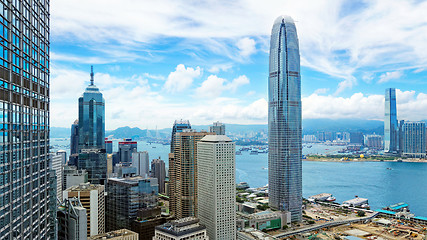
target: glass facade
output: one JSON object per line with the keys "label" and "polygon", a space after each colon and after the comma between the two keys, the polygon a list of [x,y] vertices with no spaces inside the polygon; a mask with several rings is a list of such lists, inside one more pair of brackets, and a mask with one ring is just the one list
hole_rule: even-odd
{"label": "glass facade", "polygon": [[385,108],[384,131],[384,151],[387,153],[396,153],[398,149],[398,131],[399,133],[397,117],[396,102],[396,93],[394,88],[388,88],[385,92]]}
{"label": "glass facade", "polygon": [[171,153],[174,153],[175,141],[175,134],[178,132],[182,132],[184,128],[185,129],[191,129],[191,125],[189,121],[190,120],[184,120],[180,119],[182,120],[175,120],[172,131],[171,138]]}
{"label": "glass facade", "polygon": [[269,205],[273,208],[292,212],[292,221],[300,221],[302,214],[302,145],[301,98],[300,61],[298,38],[295,25],[293,19],[287,16],[282,16],[276,19],[272,29],[270,48],[269,79],[268,85],[269,107],[268,117],[269,139],[268,167],[269,175]]}
{"label": "glass facade", "polygon": [[99,90],[94,84],[93,75],[93,69],[91,75],[91,83],[86,89],[82,97],[79,98],[79,117],[78,121],[79,141],[79,149],[105,149],[105,101],[102,94]]}
{"label": "glass facade", "polygon": [[48,193],[49,183],[48,158],[49,146],[49,0],[1,0],[0,5],[0,239],[49,239],[48,231],[49,227],[48,212],[49,198]]}

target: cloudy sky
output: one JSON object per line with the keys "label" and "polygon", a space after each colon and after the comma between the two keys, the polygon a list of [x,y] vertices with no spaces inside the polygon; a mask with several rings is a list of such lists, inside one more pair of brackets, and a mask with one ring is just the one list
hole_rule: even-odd
{"label": "cloudy sky", "polygon": [[427,119],[427,1],[413,0],[371,0],[367,1],[349,0],[303,0],[299,1],[287,0],[208,0],[202,1],[180,0],[56,0],[51,2],[51,127],[69,127],[77,117],[77,100],[89,83],[90,64],[95,66],[95,83],[103,93],[106,103],[106,129],[128,126],[152,129],[170,127],[175,119],[189,119],[192,124],[208,124],[217,120],[227,123],[267,123],[267,88],[269,37],[274,19],[281,15],[289,15],[295,19],[300,42],[303,107],[303,118],[346,118],[383,119],[384,89],[390,87],[397,88],[399,119],[416,120]]}

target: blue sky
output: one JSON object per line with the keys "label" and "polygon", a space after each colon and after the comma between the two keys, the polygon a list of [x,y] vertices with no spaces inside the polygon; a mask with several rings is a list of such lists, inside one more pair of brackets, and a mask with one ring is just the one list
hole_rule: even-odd
{"label": "blue sky", "polygon": [[189,119],[192,124],[208,124],[217,120],[228,123],[267,123],[267,87],[269,40],[272,25],[275,18],[281,15],[289,15],[295,19],[300,42],[303,113],[303,118],[347,118],[382,119],[384,102],[383,95],[386,87],[397,87],[398,107],[398,118],[416,120],[427,119],[427,1],[343,1],[339,0],[321,1],[261,1],[257,0],[215,1],[161,0],[157,1],[109,0],[58,0],[51,2],[51,126],[69,127],[77,117],[77,100],[89,82],[90,65],[94,65],[96,84],[104,94],[106,102],[106,129],[128,126],[152,129],[170,127],[175,119]]}

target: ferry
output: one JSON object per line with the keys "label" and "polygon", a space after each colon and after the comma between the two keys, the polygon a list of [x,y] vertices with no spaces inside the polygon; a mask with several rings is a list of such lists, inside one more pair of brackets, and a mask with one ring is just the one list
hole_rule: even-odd
{"label": "ferry", "polygon": [[331,195],[331,196],[326,199],[326,201],[331,202],[333,202],[337,199]]}

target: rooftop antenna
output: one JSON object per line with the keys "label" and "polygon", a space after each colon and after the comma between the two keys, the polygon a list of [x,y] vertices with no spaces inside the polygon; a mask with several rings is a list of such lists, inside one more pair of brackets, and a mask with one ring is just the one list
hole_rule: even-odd
{"label": "rooftop antenna", "polygon": [[94,85],[94,76],[93,69],[93,65],[91,65],[91,75],[90,73],[91,78],[91,80],[90,78],[91,84],[89,85]]}

